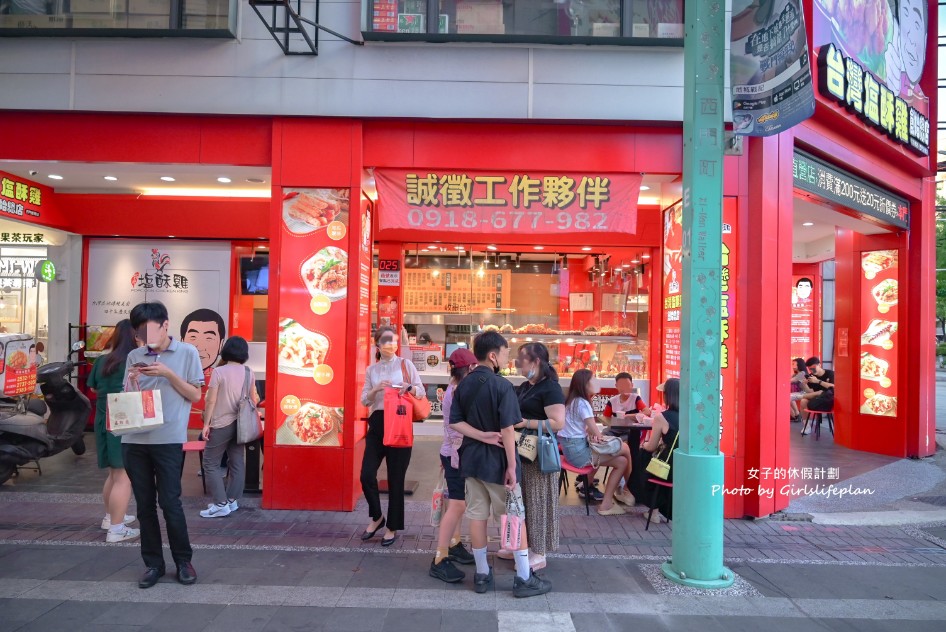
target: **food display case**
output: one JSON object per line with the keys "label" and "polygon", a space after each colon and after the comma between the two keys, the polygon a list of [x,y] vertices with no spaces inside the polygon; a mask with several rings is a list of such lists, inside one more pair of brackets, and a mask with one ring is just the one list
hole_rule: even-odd
{"label": "food display case", "polygon": [[650,390],[649,351],[649,265],[642,255],[635,268],[618,262],[630,263],[638,257],[633,254],[622,255],[505,255],[495,252],[451,255],[419,253],[406,257],[403,288],[404,324],[411,342],[409,356],[418,370],[433,405],[432,418],[440,417],[440,402],[449,379],[448,356],[459,347],[472,348],[473,340],[480,331],[495,330],[502,334],[510,344],[509,363],[501,372],[516,386],[526,379],[518,374],[515,363],[519,348],[528,342],[541,342],[549,348],[550,362],[559,374],[561,386],[567,391],[571,376],[579,369],[591,370],[602,393],[591,403],[602,410],[608,396],[615,392],[614,376],[624,371],[632,375],[635,388],[647,398]]}

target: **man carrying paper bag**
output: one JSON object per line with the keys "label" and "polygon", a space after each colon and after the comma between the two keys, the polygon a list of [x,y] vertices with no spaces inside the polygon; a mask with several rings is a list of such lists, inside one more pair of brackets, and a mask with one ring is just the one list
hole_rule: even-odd
{"label": "man carrying paper bag", "polygon": [[[147,568],[139,583],[139,588],[151,588],[166,573],[156,501],[160,504],[165,520],[171,553],[177,569],[176,580],[185,585],[196,583],[196,573],[191,563],[192,553],[181,498],[182,445],[187,441],[187,424],[192,404],[200,400],[203,373],[198,351],[194,346],[172,339],[168,334],[168,311],[160,302],[145,302],[134,307],[129,316],[138,338],[147,344],[128,353],[125,370],[125,391],[118,409],[113,409],[110,401],[110,415],[115,416],[112,427],[139,424],[133,433],[122,435],[123,458],[136,500],[141,531],[141,554]],[[141,431],[141,426],[154,423],[154,429]],[[159,416],[164,423],[156,423]]]}
{"label": "man carrying paper bag", "polygon": [[160,390],[147,391],[136,391],[108,394],[108,420],[107,427],[109,431],[117,436],[121,436],[154,430],[164,424],[163,409]]}

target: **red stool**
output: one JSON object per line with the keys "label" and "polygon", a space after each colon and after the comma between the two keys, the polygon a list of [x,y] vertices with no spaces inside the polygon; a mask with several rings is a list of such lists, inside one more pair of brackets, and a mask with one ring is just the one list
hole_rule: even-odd
{"label": "red stool", "polygon": [[203,453],[206,445],[206,441],[200,440],[195,440],[193,441],[189,441],[183,444],[182,448],[184,455],[182,459],[181,474],[183,478],[184,464],[187,453],[193,451],[198,452],[200,463],[200,470],[203,489],[204,494],[206,495],[206,479],[203,464]]}
{"label": "red stool", "polygon": [[669,489],[672,490],[674,483],[652,477],[648,479],[648,483],[652,483],[655,485],[650,504],[651,506],[647,514],[645,529],[647,531],[651,522],[652,515],[656,508],[658,494],[661,488]]}
{"label": "red stool", "polygon": [[586,511],[586,515],[590,515],[590,507],[589,502],[591,494],[592,480],[590,475],[594,473],[597,469],[595,466],[591,465],[581,468],[576,467],[568,462],[563,453],[560,458],[561,460],[561,468],[559,484],[560,490],[564,487],[565,493],[567,496],[568,488],[568,481],[567,472],[572,472],[580,477],[584,475],[586,487],[585,499]]}

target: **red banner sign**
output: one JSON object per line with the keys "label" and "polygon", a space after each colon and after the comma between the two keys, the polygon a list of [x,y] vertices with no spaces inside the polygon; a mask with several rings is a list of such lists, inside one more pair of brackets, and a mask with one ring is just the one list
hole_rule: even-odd
{"label": "red banner sign", "polygon": [[898,252],[894,250],[880,250],[861,253],[862,278],[860,354],[859,371],[860,397],[858,403],[862,414],[897,417],[898,383],[897,349],[899,320],[898,315],[898,273],[899,269]]}
{"label": "red banner sign", "polygon": [[638,174],[510,173],[450,171],[432,172],[413,170],[376,170],[375,177],[380,206],[379,227],[381,231],[393,229],[434,230],[447,236],[468,235],[472,231],[489,234],[507,234],[511,231],[543,236],[581,233],[636,234],[637,201],[642,177]]}

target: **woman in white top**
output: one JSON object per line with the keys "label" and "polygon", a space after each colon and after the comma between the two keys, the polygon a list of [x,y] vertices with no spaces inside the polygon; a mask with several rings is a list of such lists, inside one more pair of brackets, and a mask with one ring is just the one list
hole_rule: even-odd
{"label": "woman in white top", "polygon": [[[234,336],[226,341],[221,351],[220,364],[213,370],[206,396],[206,405],[202,415],[204,423],[201,438],[207,441],[203,456],[204,475],[214,501],[200,515],[206,518],[223,517],[238,509],[238,501],[242,496],[245,480],[244,446],[236,442],[236,421],[247,380],[249,380],[251,401],[256,405],[259,401],[253,371],[244,366],[249,357],[248,344],[244,337]],[[225,487],[221,461],[225,451],[228,457],[229,482]]]}
{"label": "woman in white top", "polygon": [[599,390],[593,381],[593,373],[586,369],[579,369],[572,377],[566,402],[565,426],[558,434],[560,444],[565,457],[575,468],[590,465],[611,467],[615,470],[608,478],[602,503],[597,512],[601,515],[618,515],[626,513],[615,500],[630,506],[635,505],[635,499],[628,491],[618,494],[616,490],[621,479],[630,480],[631,466],[630,451],[626,443],[622,443],[620,454],[610,456],[596,456],[590,448],[590,442],[598,443],[604,441],[605,437],[598,428],[590,400]]}
{"label": "woman in white top", "polygon": [[[387,387],[398,388],[402,394],[410,392],[416,397],[425,398],[425,391],[418,372],[412,363],[398,356],[398,334],[392,327],[379,327],[374,337],[378,351],[376,357],[378,361],[367,369],[361,400],[370,409],[360,481],[369,509],[370,522],[361,539],[369,540],[383,527],[387,526],[381,541],[382,546],[391,546],[396,539],[398,531],[404,529],[404,483],[411,456],[412,448],[390,447],[384,445],[384,394]],[[382,513],[378,486],[377,473],[383,460],[386,460],[389,492],[388,515],[386,521]]]}

